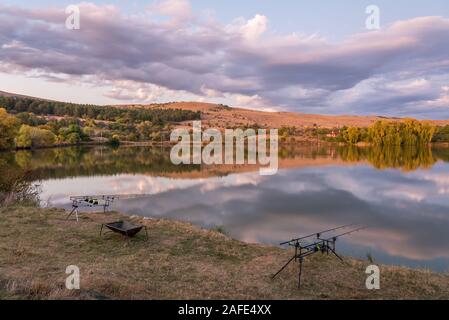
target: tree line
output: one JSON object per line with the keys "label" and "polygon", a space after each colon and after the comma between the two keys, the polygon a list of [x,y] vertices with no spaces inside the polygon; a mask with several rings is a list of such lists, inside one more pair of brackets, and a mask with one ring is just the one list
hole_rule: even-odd
{"label": "tree line", "polygon": [[50,146],[54,145],[58,141],[58,136],[53,132],[47,128],[41,127],[43,126],[34,127],[22,122],[19,118],[9,114],[7,112],[4,108],[0,108],[0,150],[19,148],[26,148]]}
{"label": "tree line", "polygon": [[74,145],[94,140],[104,142],[108,141],[112,144],[117,144],[121,141],[160,141],[164,132],[170,129],[173,123],[183,121],[200,119],[201,113],[177,109],[123,109],[116,107],[110,107],[79,105],[66,103],[42,101],[36,99],[5,97],[0,97],[0,101],[5,107],[0,104],[0,150],[18,148],[32,148],[59,145]]}
{"label": "tree line", "polygon": [[449,129],[449,126],[438,128],[430,124],[430,123],[413,119],[405,119],[404,121],[398,122],[394,122],[383,120],[375,122],[373,125],[367,128],[352,127],[344,128],[340,131],[339,140],[352,145],[362,142],[366,142],[378,146],[403,146],[426,145],[434,141],[436,134]]}
{"label": "tree line", "polygon": [[146,121],[161,125],[167,122],[178,122],[192,120],[199,120],[201,115],[199,111],[197,112],[187,110],[154,108],[150,109],[136,108],[123,108],[112,106],[86,105],[52,101],[48,101],[31,98],[10,97],[0,96],[0,106],[3,106],[8,112],[17,114],[26,112],[38,115],[80,118],[87,119],[108,121],[126,123],[132,123]]}

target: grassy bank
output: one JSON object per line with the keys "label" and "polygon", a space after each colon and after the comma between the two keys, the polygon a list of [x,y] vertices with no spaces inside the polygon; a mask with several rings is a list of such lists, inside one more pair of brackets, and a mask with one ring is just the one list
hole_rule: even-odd
{"label": "grassy bank", "polygon": [[[449,275],[389,266],[381,266],[381,290],[370,291],[365,288],[365,269],[369,262],[346,258],[344,264],[332,257],[317,255],[305,260],[303,289],[298,291],[296,287],[297,265],[292,265],[274,281],[269,278],[292,253],[286,250],[268,246],[246,244],[229,238],[218,232],[203,230],[189,224],[174,221],[132,218],[143,223],[148,227],[149,241],[145,242],[142,235],[129,243],[119,236],[109,234],[99,238],[100,224],[123,218],[119,213],[95,214],[84,214],[79,223],[64,220],[66,213],[59,209],[18,208],[0,209],[0,298],[5,299],[208,299],[354,299],[402,298],[449,299]],[[78,265],[81,272],[81,290],[70,291],[65,288],[65,270],[68,265]]]}

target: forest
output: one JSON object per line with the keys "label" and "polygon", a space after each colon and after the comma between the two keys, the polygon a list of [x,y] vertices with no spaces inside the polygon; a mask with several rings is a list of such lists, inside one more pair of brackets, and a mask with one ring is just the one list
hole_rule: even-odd
{"label": "forest", "polygon": [[147,121],[161,125],[167,122],[179,122],[189,120],[196,120],[200,119],[200,113],[186,110],[157,108],[153,109],[133,108],[123,108],[111,106],[83,105],[79,104],[51,101],[29,98],[8,97],[0,96],[0,106],[4,107],[9,113],[17,114],[24,113],[30,113],[35,115],[80,118],[85,119],[109,121],[123,123],[133,123]]}
{"label": "forest", "polygon": [[149,109],[137,108],[123,108],[111,106],[84,105],[69,103],[48,101],[30,98],[6,97],[0,95],[0,149],[27,148],[44,147],[58,145],[74,145],[90,141],[109,142],[115,145],[121,141],[160,141],[162,133],[169,130],[174,123],[191,120],[197,120],[201,119],[201,113],[186,110],[154,108]]}

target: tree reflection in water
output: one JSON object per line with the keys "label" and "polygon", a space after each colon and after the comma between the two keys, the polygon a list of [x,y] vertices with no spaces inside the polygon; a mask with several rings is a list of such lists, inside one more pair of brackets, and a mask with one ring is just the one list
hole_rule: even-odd
{"label": "tree reflection in water", "polygon": [[[26,180],[33,180],[87,176],[97,176],[121,174],[137,174],[172,175],[190,173],[204,173],[218,176],[232,173],[236,166],[214,166],[213,170],[209,166],[193,165],[173,165],[170,160],[170,150],[150,147],[122,147],[114,148],[101,146],[93,147],[71,147],[0,153],[1,187],[5,190],[17,179],[25,175]],[[335,161],[354,163],[362,162],[367,163],[378,169],[392,168],[407,171],[430,168],[439,160],[449,162],[449,148],[434,148],[423,146],[419,147],[379,146],[362,147],[352,146],[322,145],[306,145],[284,146],[279,149],[280,167],[288,162],[290,167],[301,166],[304,159],[313,160],[327,160],[330,165]],[[247,171],[252,171],[251,165]]]}

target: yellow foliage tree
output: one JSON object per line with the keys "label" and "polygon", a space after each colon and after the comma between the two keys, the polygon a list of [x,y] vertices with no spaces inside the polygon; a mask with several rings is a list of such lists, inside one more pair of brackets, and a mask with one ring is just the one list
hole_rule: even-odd
{"label": "yellow foliage tree", "polygon": [[33,127],[26,125],[21,125],[18,135],[16,139],[16,147],[23,148],[42,147],[55,145],[54,144],[56,140],[56,137],[50,130]]}
{"label": "yellow foliage tree", "polygon": [[0,149],[9,149],[14,147],[14,140],[19,128],[20,123],[17,118],[13,116],[8,114],[4,108],[0,108]]}
{"label": "yellow foliage tree", "polygon": [[361,129],[360,129],[356,127],[349,127],[342,132],[343,138],[347,143],[353,145],[353,144],[357,144],[360,140],[361,136]]}
{"label": "yellow foliage tree", "polygon": [[436,129],[433,125],[413,119],[406,119],[402,122],[398,122],[378,121],[371,126],[368,131],[371,142],[375,145],[404,145],[408,146],[423,145],[429,144],[431,141]]}

